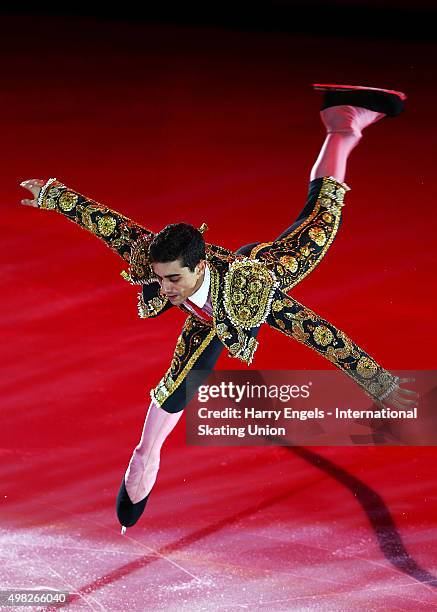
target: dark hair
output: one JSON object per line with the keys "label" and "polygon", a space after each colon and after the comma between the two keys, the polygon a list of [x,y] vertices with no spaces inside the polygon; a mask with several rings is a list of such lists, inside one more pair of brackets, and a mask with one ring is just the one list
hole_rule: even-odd
{"label": "dark hair", "polygon": [[193,272],[196,265],[202,260],[206,258],[205,247],[205,243],[201,232],[192,225],[185,223],[178,223],[168,225],[159,232],[154,238],[149,247],[150,262],[159,262],[163,263],[173,261],[180,259],[183,267],[187,267]]}

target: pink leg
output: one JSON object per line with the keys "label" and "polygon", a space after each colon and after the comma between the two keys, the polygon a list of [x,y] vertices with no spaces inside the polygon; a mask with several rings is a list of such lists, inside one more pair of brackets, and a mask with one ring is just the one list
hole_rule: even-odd
{"label": "pink leg", "polygon": [[362,136],[362,129],[384,117],[384,113],[379,113],[364,108],[345,105],[330,107],[322,110],[320,114],[327,131],[326,137],[318,157],[311,171],[310,180],[325,176],[331,176],[340,182],[344,182],[348,157],[351,152],[359,142]]}
{"label": "pink leg", "polygon": [[151,490],[156,480],[160,462],[160,450],[165,440],[176,425],[182,415],[183,411],[174,414],[166,412],[153,401],[151,401],[145,421],[140,442],[134,450],[128,467],[125,476],[125,486],[130,499],[134,503],[141,501]]}

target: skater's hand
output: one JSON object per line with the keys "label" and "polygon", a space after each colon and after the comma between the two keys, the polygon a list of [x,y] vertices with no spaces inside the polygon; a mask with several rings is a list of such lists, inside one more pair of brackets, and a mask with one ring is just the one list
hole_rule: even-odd
{"label": "skater's hand", "polygon": [[38,179],[31,179],[20,182],[20,185],[30,191],[33,197],[32,199],[26,198],[21,200],[21,204],[34,207],[38,207],[38,197],[42,187],[45,183],[45,181]]}
{"label": "skater's hand", "polygon": [[399,386],[401,384],[407,382],[413,382],[415,379],[405,378],[401,378],[398,382],[398,386],[384,399],[379,403],[383,406],[381,407],[399,410],[412,410],[417,407],[419,396],[417,392]]}

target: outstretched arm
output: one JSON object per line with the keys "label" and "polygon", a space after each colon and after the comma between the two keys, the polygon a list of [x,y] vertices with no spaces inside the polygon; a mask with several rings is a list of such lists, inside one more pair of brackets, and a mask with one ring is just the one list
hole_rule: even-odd
{"label": "outstretched arm", "polygon": [[132,244],[140,237],[153,239],[154,234],[140,225],[134,222],[127,217],[96,202],[67,187],[55,179],[50,179],[46,182],[39,179],[29,179],[20,184],[31,192],[33,198],[21,199],[22,204],[59,212],[81,227],[86,229],[105,242],[109,247],[120,255],[124,260],[129,261]]}
{"label": "outstretched arm", "polygon": [[266,322],[272,327],[308,346],[322,355],[353,379],[380,406],[395,409],[410,409],[416,405],[417,393],[399,386],[408,379],[399,379],[376,363],[364,350],[357,345],[343,332],[330,323],[283,292],[276,290],[272,304],[272,310]]}

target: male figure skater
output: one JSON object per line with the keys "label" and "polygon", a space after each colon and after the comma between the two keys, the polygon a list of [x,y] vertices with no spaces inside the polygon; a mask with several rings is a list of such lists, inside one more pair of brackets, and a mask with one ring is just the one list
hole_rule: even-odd
{"label": "male figure skater", "polygon": [[348,156],[361,139],[363,129],[385,117],[393,117],[402,112],[406,96],[401,92],[358,86],[336,85],[314,85],[315,89],[325,92],[320,116],[326,129],[326,137],[319,155],[311,171],[308,199],[296,221],[274,241],[247,245],[234,253],[222,247],[205,243],[202,234],[204,227],[199,230],[186,223],[168,225],[156,235],[124,216],[79,194],[53,178],[46,181],[32,179],[20,183],[32,192],[32,199],[21,200],[24,204],[57,211],[103,240],[129,263],[129,272],[122,272],[123,278],[141,286],[138,307],[140,317],[156,317],[175,305],[188,314],[169,369],[153,390],[140,441],[133,453],[117,497],[117,514],[123,530],[135,524],[143,512],[157,477],[162,444],[175,426],[189,400],[186,390],[186,376],[190,370],[211,370],[224,347],[230,355],[250,364],[258,343],[255,337],[263,323],[311,347],[355,380],[375,402],[386,407],[403,408],[414,406],[413,392],[401,387],[405,379],[399,380],[381,367],[343,332],[286,294],[316,267],[333,241],[340,225],[345,193],[349,188],[344,182]]}

